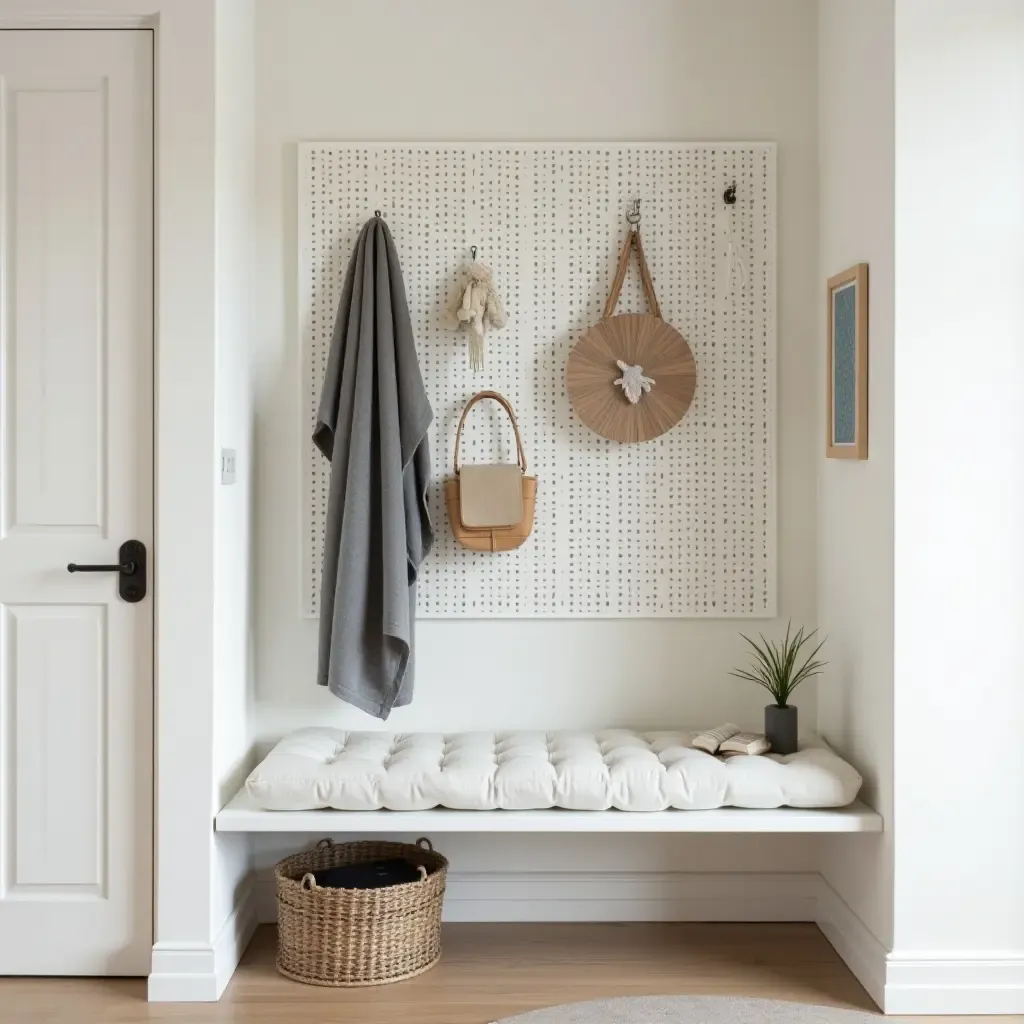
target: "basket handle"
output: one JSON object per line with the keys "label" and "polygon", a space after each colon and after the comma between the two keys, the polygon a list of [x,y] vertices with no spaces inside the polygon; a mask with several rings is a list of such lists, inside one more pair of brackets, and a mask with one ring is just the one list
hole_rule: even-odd
{"label": "basket handle", "polygon": [[416,866],[420,874],[420,881],[426,881],[428,874],[427,868],[421,864]]}
{"label": "basket handle", "polygon": [[309,891],[313,891],[317,889],[315,875],[311,872],[306,872],[303,876],[300,882],[300,887],[304,890]]}
{"label": "basket handle", "polygon": [[426,837],[420,837],[415,841],[415,845],[420,848],[432,853],[434,852],[434,848],[430,839]]}
{"label": "basket handle", "polygon": [[319,840],[315,845],[314,850],[319,851],[331,848],[334,844],[332,838],[326,837]]}

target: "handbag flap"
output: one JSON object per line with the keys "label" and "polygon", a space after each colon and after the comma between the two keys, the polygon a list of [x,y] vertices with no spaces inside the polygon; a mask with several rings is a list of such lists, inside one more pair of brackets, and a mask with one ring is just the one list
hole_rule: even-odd
{"label": "handbag flap", "polygon": [[460,517],[463,525],[468,528],[507,528],[519,524],[524,516],[523,487],[523,472],[517,464],[465,465],[459,471]]}

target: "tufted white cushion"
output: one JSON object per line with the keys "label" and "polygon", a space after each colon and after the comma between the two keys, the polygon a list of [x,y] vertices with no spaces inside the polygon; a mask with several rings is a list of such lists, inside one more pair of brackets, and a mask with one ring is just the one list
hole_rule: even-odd
{"label": "tufted white cushion", "polygon": [[778,807],[817,808],[844,806],[855,799],[862,782],[860,775],[816,737],[806,737],[794,755],[738,756],[725,761],[689,746],[696,732],[640,732],[624,729],[589,732],[409,733],[349,732],[323,727],[300,729],[281,740],[245,782],[250,796],[265,810],[422,810],[438,807],[473,810],[573,809],[643,811]]}

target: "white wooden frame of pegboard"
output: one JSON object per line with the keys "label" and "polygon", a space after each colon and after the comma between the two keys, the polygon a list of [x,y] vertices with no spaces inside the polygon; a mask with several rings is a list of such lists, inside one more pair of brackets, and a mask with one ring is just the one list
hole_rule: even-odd
{"label": "white wooden frame of pegboard", "polygon": [[[316,616],[330,467],[309,441],[345,270],[360,227],[378,209],[388,223],[400,254],[425,385],[436,415],[430,438],[435,477],[430,496],[437,541],[419,576],[418,615],[423,618],[773,617],[776,605],[776,353],[776,146],[772,143],[401,143],[309,142],[298,145],[298,300],[303,361],[303,560],[301,605],[304,615]],[[624,234],[626,206],[640,195],[642,235],[664,317],[686,336],[697,362],[697,391],[691,408],[677,427],[645,445],[621,445],[592,434],[571,411],[564,387],[565,361],[578,335],[600,317]],[[539,486],[535,532],[522,548],[503,554],[473,553],[458,547],[447,524],[440,483],[450,472],[455,425],[467,398],[486,387],[502,391],[515,406]],[[472,244],[492,267],[509,313],[509,326],[488,336],[485,372],[469,371],[464,336],[446,330],[441,320]],[[463,445],[468,462],[512,458],[510,432],[496,409],[476,408]],[[635,265],[619,302],[620,312],[645,308]],[[722,193],[735,181],[738,202],[726,206]],[[730,239],[741,266],[729,263]]]}

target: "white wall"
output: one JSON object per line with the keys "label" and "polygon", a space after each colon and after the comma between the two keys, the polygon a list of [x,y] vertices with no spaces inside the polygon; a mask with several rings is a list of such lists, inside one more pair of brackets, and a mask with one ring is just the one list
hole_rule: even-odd
{"label": "white wall", "polygon": [[941,955],[957,961],[991,959],[989,975],[1012,987],[1000,1006],[1024,1013],[1024,761],[1019,744],[1024,715],[1020,637],[1024,611],[1024,530],[1024,423],[1020,415],[1024,359],[1024,112],[1024,5],[1015,0],[896,0],[896,135],[895,704],[895,948],[897,959]]}
{"label": "white wall", "polygon": [[[261,741],[312,723],[372,729],[375,721],[315,686],[316,622],[299,616],[303,410],[296,310],[295,142],[308,139],[447,140],[776,140],[779,144],[780,317],[779,572],[781,616],[814,624],[816,401],[816,190],[815,9],[813,0],[782,0],[769,4],[723,0],[566,0],[474,5],[471,12],[457,0],[368,2],[357,0],[257,0],[258,327],[261,356],[257,403],[257,730]],[[743,655],[736,622],[721,621],[425,621],[418,623],[417,688],[412,707],[395,711],[386,726],[398,730],[714,723],[730,718],[758,726],[764,701],[759,692],[725,676]],[[526,852],[547,866],[584,863],[583,844],[551,840]],[[495,845],[448,840],[457,869],[483,870],[494,861]],[[634,843],[620,867],[662,864],[664,842]],[[765,867],[760,851],[748,844],[729,859],[730,870]],[[775,866],[803,863],[806,839],[782,843]],[[807,724],[814,728],[813,687],[800,694]],[[626,76],[618,71],[630,50],[640,56]],[[750,628],[778,629],[780,624],[758,622]],[[641,669],[630,651],[646,651]],[[438,473],[448,460],[435,452]],[[468,28],[471,41],[455,41]]]}
{"label": "white wall", "polygon": [[821,0],[819,28],[822,277],[860,259],[871,263],[870,461],[862,464],[819,464],[819,616],[832,645],[833,670],[820,689],[819,720],[827,737],[867,771],[871,796],[887,820],[881,842],[827,843],[821,870],[852,913],[838,944],[890,1013],[1024,1013],[1024,774],[1014,748],[1024,722],[1018,635],[1024,608],[1024,543],[1016,514],[1024,495],[1019,383],[1024,375],[1024,313],[1019,300],[1024,258],[1024,7],[1016,0]]}
{"label": "white wall", "polygon": [[[772,4],[663,0],[636,5],[624,0],[528,0],[515,6],[477,5],[470,20],[480,48],[453,45],[453,33],[466,23],[465,6],[452,0],[427,4],[398,0],[388,3],[258,0],[259,336],[263,353],[258,416],[258,619],[259,733],[269,738],[294,725],[320,721],[365,728],[373,721],[314,686],[316,622],[299,617],[302,405],[295,291],[295,142],[305,139],[776,139],[780,145],[780,566],[782,614],[804,622],[814,617],[814,419],[817,384],[810,356],[815,342],[815,191],[814,8],[812,0],[786,0]],[[763,703],[758,693],[724,677],[741,652],[735,621],[610,621],[420,622],[417,691],[412,708],[397,710],[387,725],[397,729],[604,725],[617,722],[712,722],[731,716],[758,724]],[[630,48],[643,56],[628,77],[615,73]],[[649,660],[639,674],[632,653],[640,644]],[[439,451],[433,454],[438,473],[448,462]],[[813,712],[811,688],[801,698]]]}
{"label": "white wall", "polygon": [[[865,797],[893,826],[893,503],[894,205],[893,0],[820,0],[818,62],[820,230],[818,293],[815,297],[816,368],[815,393],[820,402],[813,440],[818,471],[818,623],[827,640],[828,669],[818,688],[819,730],[865,774]],[[861,261],[869,263],[869,460],[860,462],[824,458],[825,422],[824,280]],[[823,840],[822,871],[827,881],[887,949],[892,939],[892,831],[879,836]]]}
{"label": "white wall", "polygon": [[[216,0],[216,61],[215,158],[216,210],[215,233],[216,312],[216,444],[209,467],[216,474],[214,498],[214,620],[213,767],[211,801],[215,813],[242,783],[252,761],[254,704],[252,624],[254,590],[252,437],[253,421],[251,353],[253,349],[255,168],[254,161],[254,9],[251,0]],[[251,850],[247,836],[216,835],[210,838],[214,845],[211,910],[211,936],[216,936],[234,909],[251,868]],[[237,480],[234,485],[221,485],[219,455],[224,447],[236,450]]]}
{"label": "white wall", "polygon": [[[212,7],[204,0],[106,0],[105,9],[153,18],[156,24],[156,165],[157,521],[154,568],[157,657],[156,748],[156,924],[150,993],[170,992],[177,979],[169,976],[193,969],[179,957],[210,942],[212,874],[209,808],[213,754],[213,721],[214,483],[211,471],[215,433],[215,27]],[[74,7],[87,16],[96,10],[95,0],[77,0]],[[47,0],[47,7],[69,10],[69,0]]]}

